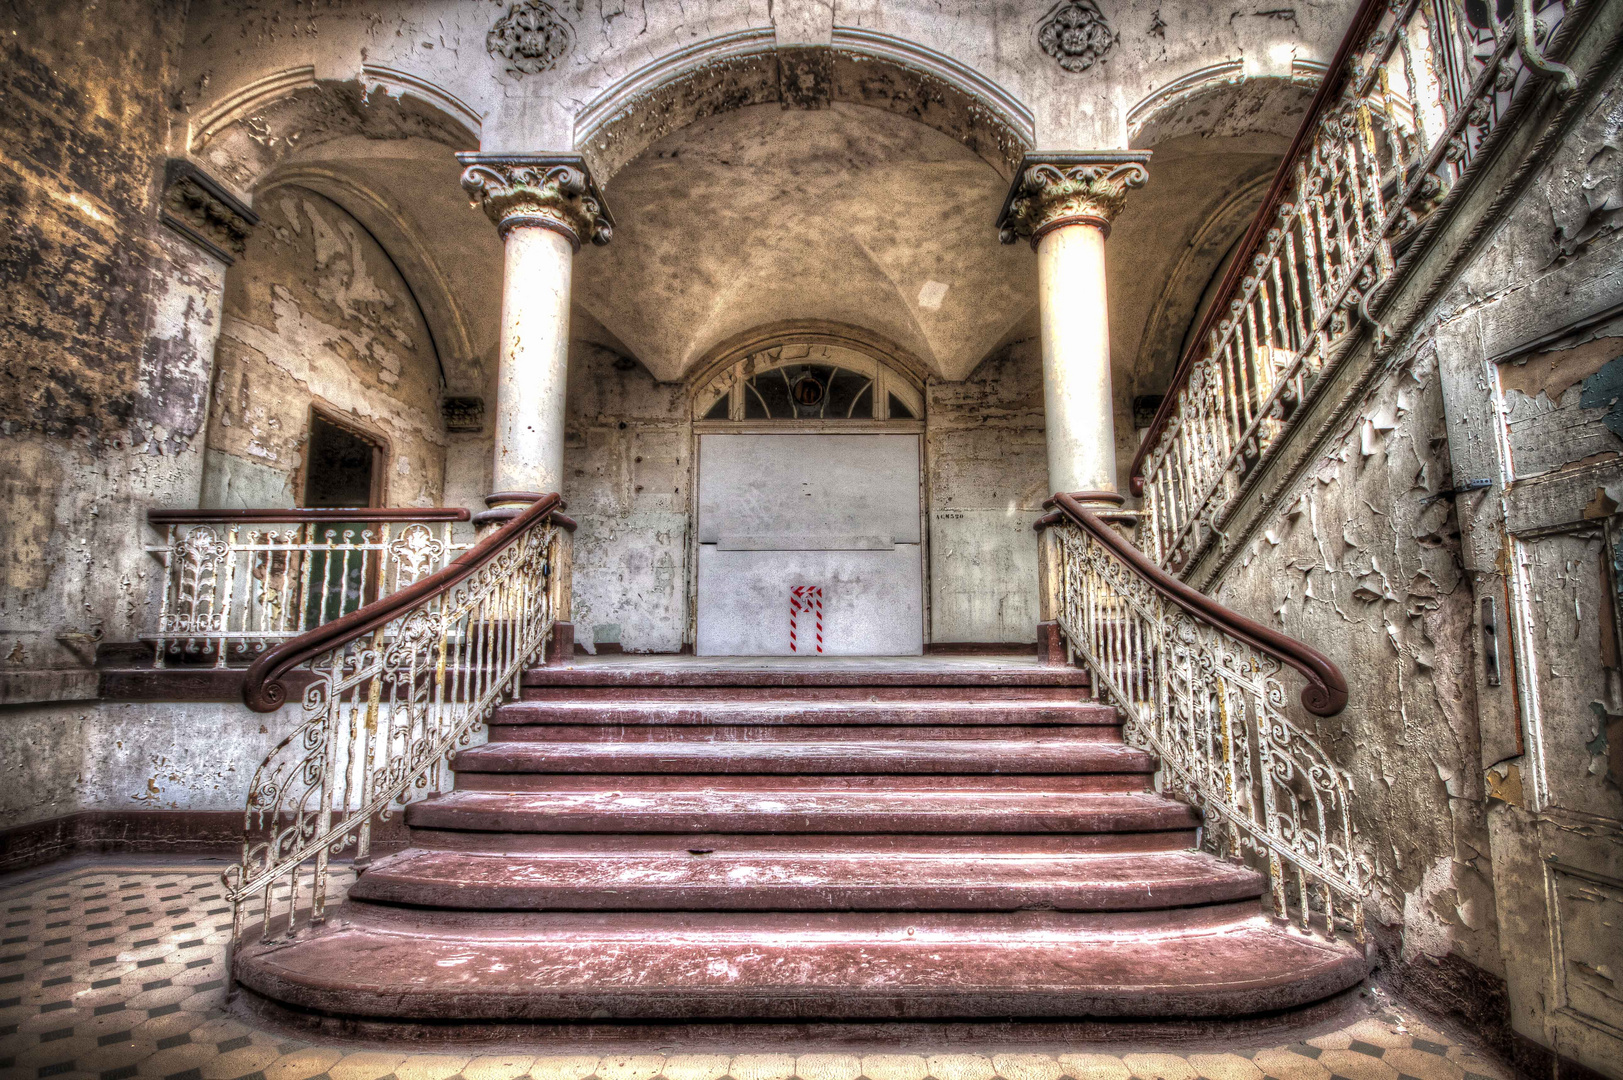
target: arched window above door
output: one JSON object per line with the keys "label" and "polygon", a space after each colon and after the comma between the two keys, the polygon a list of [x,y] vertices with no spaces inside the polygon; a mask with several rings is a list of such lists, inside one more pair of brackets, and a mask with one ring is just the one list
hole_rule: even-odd
{"label": "arched window above door", "polygon": [[807,421],[831,422],[920,421],[924,414],[922,393],[910,378],[869,355],[836,345],[786,343],[755,351],[723,369],[701,387],[694,400],[695,421],[744,422]]}

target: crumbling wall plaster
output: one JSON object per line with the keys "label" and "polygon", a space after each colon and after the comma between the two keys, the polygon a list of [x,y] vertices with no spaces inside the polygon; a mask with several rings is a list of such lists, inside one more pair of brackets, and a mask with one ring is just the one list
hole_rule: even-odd
{"label": "crumbling wall plaster", "polygon": [[1485,970],[1502,973],[1478,751],[1473,674],[1472,591],[1461,561],[1459,529],[1447,490],[1453,484],[1435,347],[1423,336],[1394,360],[1344,428],[1322,446],[1315,462],[1249,548],[1214,583],[1213,593],[1221,602],[1310,644],[1330,657],[1347,677],[1352,697],[1344,713],[1311,724],[1320,743],[1350,776],[1357,843],[1375,868],[1374,913],[1394,932],[1402,961],[1457,954]]}
{"label": "crumbling wall plaster", "polygon": [[117,0],[92,12],[76,7],[13,5],[0,15],[0,222],[0,347],[6,372],[0,402],[0,533],[8,538],[0,600],[0,675],[86,666],[97,640],[129,638],[145,619],[150,561],[140,548],[148,505],[184,505],[196,497],[201,427],[198,390],[207,380],[209,337],[218,322],[209,291],[219,266],[159,224],[158,200],[170,112],[165,94],[181,35],[181,4]]}
{"label": "crumbling wall plaster", "polygon": [[576,640],[593,652],[600,645],[617,645],[629,652],[678,652],[689,629],[687,603],[692,430],[687,392],[684,384],[656,382],[643,367],[601,346],[578,340],[571,342],[566,430],[564,495],[568,514],[580,523],[574,537],[573,606]]}
{"label": "crumbling wall plaster", "polygon": [[930,539],[931,640],[937,642],[1034,642],[1038,618],[1037,541],[1033,526],[1048,492],[1040,340],[1029,337],[994,352],[963,382],[932,381],[927,388],[926,429]]}
{"label": "crumbling wall plaster", "polygon": [[311,407],[318,404],[386,444],[384,505],[440,506],[444,485],[446,437],[440,411],[440,372],[429,331],[408,287],[375,239],[352,217],[330,200],[304,189],[279,186],[257,200],[261,219],[244,256],[228,273],[223,328],[218,349],[210,419],[204,504],[224,507],[293,506],[300,500],[301,466]]}

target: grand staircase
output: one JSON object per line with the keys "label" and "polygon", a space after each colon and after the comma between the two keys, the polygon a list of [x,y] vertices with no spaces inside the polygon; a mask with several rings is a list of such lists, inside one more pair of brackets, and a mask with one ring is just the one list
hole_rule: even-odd
{"label": "grand staircase", "polygon": [[1085,672],[995,658],[766,662],[681,660],[582,661],[528,671],[521,699],[496,710],[488,743],[455,756],[456,790],[408,808],[411,846],[368,867],[325,923],[290,940],[247,942],[236,952],[235,973],[247,991],[295,1009],[342,1017],[448,1021],[577,1020],[1213,1017],[1274,1011],[1317,1001],[1361,982],[1369,969],[1363,949],[1287,929],[1262,913],[1263,879],[1249,870],[1194,850],[1200,818],[1190,807],[1151,792],[1154,758],[1124,744],[1116,710],[1087,700]]}

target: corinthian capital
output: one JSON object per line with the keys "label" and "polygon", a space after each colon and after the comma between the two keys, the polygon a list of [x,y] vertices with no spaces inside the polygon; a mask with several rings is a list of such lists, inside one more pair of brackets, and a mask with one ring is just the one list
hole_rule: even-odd
{"label": "corinthian capital", "polygon": [[460,182],[474,204],[482,207],[504,238],[513,227],[528,226],[548,228],[564,234],[578,252],[583,237],[598,245],[607,244],[612,236],[612,217],[581,156],[570,154],[531,155],[460,153],[456,156],[464,168]]}
{"label": "corinthian capital", "polygon": [[1023,236],[1030,239],[1034,247],[1043,234],[1062,224],[1090,223],[1108,232],[1109,225],[1124,204],[1127,191],[1141,186],[1149,179],[1146,166],[1151,153],[1143,151],[1056,153],[1024,156],[997,223],[1001,242],[1010,243]]}

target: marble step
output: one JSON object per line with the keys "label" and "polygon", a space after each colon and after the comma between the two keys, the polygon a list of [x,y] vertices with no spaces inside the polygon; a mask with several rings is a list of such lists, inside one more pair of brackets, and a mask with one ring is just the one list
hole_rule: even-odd
{"label": "marble step", "polygon": [[1190,806],[1150,793],[1099,793],[1045,790],[999,791],[1000,779],[984,779],[978,785],[926,790],[806,790],[772,786],[773,778],[763,776],[751,790],[715,790],[694,779],[688,786],[654,791],[632,791],[612,778],[583,778],[574,791],[530,792],[459,791],[408,806],[405,819],[411,827],[495,832],[734,833],[962,833],[1147,832],[1194,828],[1200,818]]}
{"label": "marble step", "polygon": [[708,701],[637,698],[583,702],[576,700],[522,700],[498,706],[489,722],[493,729],[506,726],[544,724],[664,725],[847,725],[870,726],[911,725],[1046,725],[1119,726],[1121,719],[1114,708],[1089,702],[1027,702],[992,699],[957,700],[944,696],[925,700],[886,701],[770,698]]}
{"label": "marble step", "polygon": [[1235,1016],[1283,1009],[1322,999],[1361,982],[1369,968],[1362,948],[1315,939],[1256,915],[1200,928],[1102,930],[1086,916],[1032,912],[1009,914],[847,914],[635,913],[534,915],[506,926],[423,911],[383,926],[347,921],[341,910],[326,926],[290,942],[248,943],[234,953],[235,974],[247,989],[295,1007],[348,1016],[432,1020],[860,1019]]}
{"label": "marble step", "polygon": [[1090,685],[1088,673],[1079,667],[1038,665],[1034,660],[960,658],[948,661],[923,657],[776,658],[716,657],[699,660],[689,657],[640,657],[618,663],[601,658],[530,668],[522,676],[525,687],[666,687],[686,689],[712,687],[892,687],[999,689],[1013,687],[1061,687],[1084,688]]}
{"label": "marble step", "polygon": [[1023,852],[965,858],[961,853],[937,851],[902,855],[860,851],[830,852],[741,850],[623,853],[498,854],[409,849],[371,865],[350,890],[350,900],[464,910],[819,911],[1143,911],[1257,900],[1265,889],[1262,876],[1204,853],[1188,851],[1125,855],[1063,855]]}
{"label": "marble step", "polygon": [[908,739],[840,738],[826,731],[820,739],[735,740],[695,737],[688,740],[498,741],[461,752],[452,760],[460,785],[474,774],[567,773],[799,774],[1139,774],[1139,778],[1156,770],[1155,756],[1119,743],[1051,737],[988,739]]}
{"label": "marble step", "polygon": [[1198,838],[1194,826],[1186,822],[1182,827],[1140,832],[1034,833],[787,833],[783,834],[699,832],[654,833],[501,831],[413,826],[409,829],[413,848],[486,854],[592,854],[600,858],[624,855],[679,855],[691,852],[779,852],[805,856],[835,857],[863,853],[879,857],[953,854],[965,860],[988,856],[1152,853],[1193,849]]}

